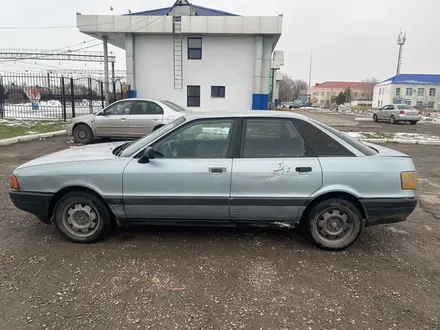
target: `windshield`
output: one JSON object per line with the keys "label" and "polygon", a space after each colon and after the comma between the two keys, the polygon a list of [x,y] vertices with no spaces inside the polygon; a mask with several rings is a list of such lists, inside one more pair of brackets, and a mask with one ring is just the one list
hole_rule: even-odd
{"label": "windshield", "polygon": [[145,136],[135,141],[129,145],[128,144],[120,155],[124,157],[127,157],[131,155],[160,136],[165,133],[173,129],[183,123],[186,119],[183,117],[179,117],[173,121],[151,133],[151,134]]}
{"label": "windshield", "polygon": [[368,156],[372,156],[377,154],[378,153],[375,149],[364,144],[352,138],[346,134],[339,131],[331,127],[317,121],[313,120],[313,122],[317,124],[319,126],[330,132],[347,143],[351,146],[355,148],[365,155]]}
{"label": "windshield", "polygon": [[170,101],[166,100],[162,100],[161,102],[166,105],[173,109],[174,110],[180,112],[186,112],[187,110],[185,108],[181,107],[174,103]]}
{"label": "windshield", "polygon": [[410,105],[406,105],[401,104],[397,105],[397,108],[400,109],[409,109],[414,110],[416,109],[412,106]]}

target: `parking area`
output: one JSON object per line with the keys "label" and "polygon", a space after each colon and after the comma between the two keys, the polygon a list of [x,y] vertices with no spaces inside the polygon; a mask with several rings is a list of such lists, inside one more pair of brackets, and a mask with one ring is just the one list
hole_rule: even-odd
{"label": "parking area", "polygon": [[440,147],[419,145],[387,145],[413,157],[420,179],[418,206],[407,222],[368,228],[358,242],[346,251],[334,253],[319,250],[294,231],[175,228],[118,229],[107,241],[89,245],[72,244],[64,240],[51,226],[43,225],[34,217],[14,208],[8,197],[10,173],[19,164],[42,155],[72,146],[67,136],[0,147],[1,170],[0,177],[0,329],[301,329],[440,329],[440,194],[440,173],[437,167],[440,156]]}

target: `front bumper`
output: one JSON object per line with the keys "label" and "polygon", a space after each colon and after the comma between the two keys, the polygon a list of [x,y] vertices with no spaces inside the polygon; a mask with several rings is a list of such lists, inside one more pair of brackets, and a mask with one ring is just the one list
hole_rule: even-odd
{"label": "front bumper", "polygon": [[47,193],[25,192],[19,191],[10,191],[10,198],[14,205],[18,208],[24,211],[32,214],[36,216],[43,221],[49,219],[49,206],[53,196],[53,194]]}
{"label": "front bumper", "polygon": [[409,215],[413,212],[417,204],[417,200],[414,196],[414,198],[392,198],[370,199],[361,199],[360,201],[363,206],[365,210],[367,219],[366,226],[399,222],[405,221]]}

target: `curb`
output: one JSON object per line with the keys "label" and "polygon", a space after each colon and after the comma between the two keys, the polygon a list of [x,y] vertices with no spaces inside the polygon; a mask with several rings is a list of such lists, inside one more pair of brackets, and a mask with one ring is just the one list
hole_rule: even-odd
{"label": "curb", "polygon": [[11,138],[3,139],[0,140],[0,146],[9,145],[21,142],[30,141],[32,140],[43,139],[56,136],[62,136],[67,134],[66,130],[62,130],[60,131],[50,132],[37,134],[25,135]]}
{"label": "curb", "polygon": [[397,139],[360,139],[360,141],[365,142],[380,144],[390,143],[405,144],[429,145],[440,146],[440,139],[439,141],[419,140],[411,139],[413,140]]}

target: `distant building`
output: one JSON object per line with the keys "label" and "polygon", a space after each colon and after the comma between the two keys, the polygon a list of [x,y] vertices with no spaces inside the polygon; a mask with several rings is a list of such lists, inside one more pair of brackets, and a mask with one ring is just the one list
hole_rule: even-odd
{"label": "distant building", "polygon": [[186,0],[177,0],[171,7],[148,10],[120,16],[112,15],[77,15],[77,24],[81,32],[109,43],[126,51],[127,85],[131,87],[129,93],[131,97],[166,99],[195,110],[267,110],[270,103],[278,104],[277,92],[279,83],[276,73],[284,63],[283,51],[274,51],[282,32],[283,16],[241,16],[223,11],[195,5]]}
{"label": "distant building", "polygon": [[345,91],[349,89],[351,94],[350,101],[359,100],[372,100],[373,89],[376,83],[357,82],[348,82],[328,81],[323,83],[319,83],[309,89],[309,92],[312,104],[316,105],[320,105],[328,107],[333,103],[335,99],[340,93]]}
{"label": "distant building", "polygon": [[440,111],[440,74],[399,74],[380,83],[375,86],[373,96],[373,106],[379,108],[388,104],[406,104],[419,107],[429,111]]}

